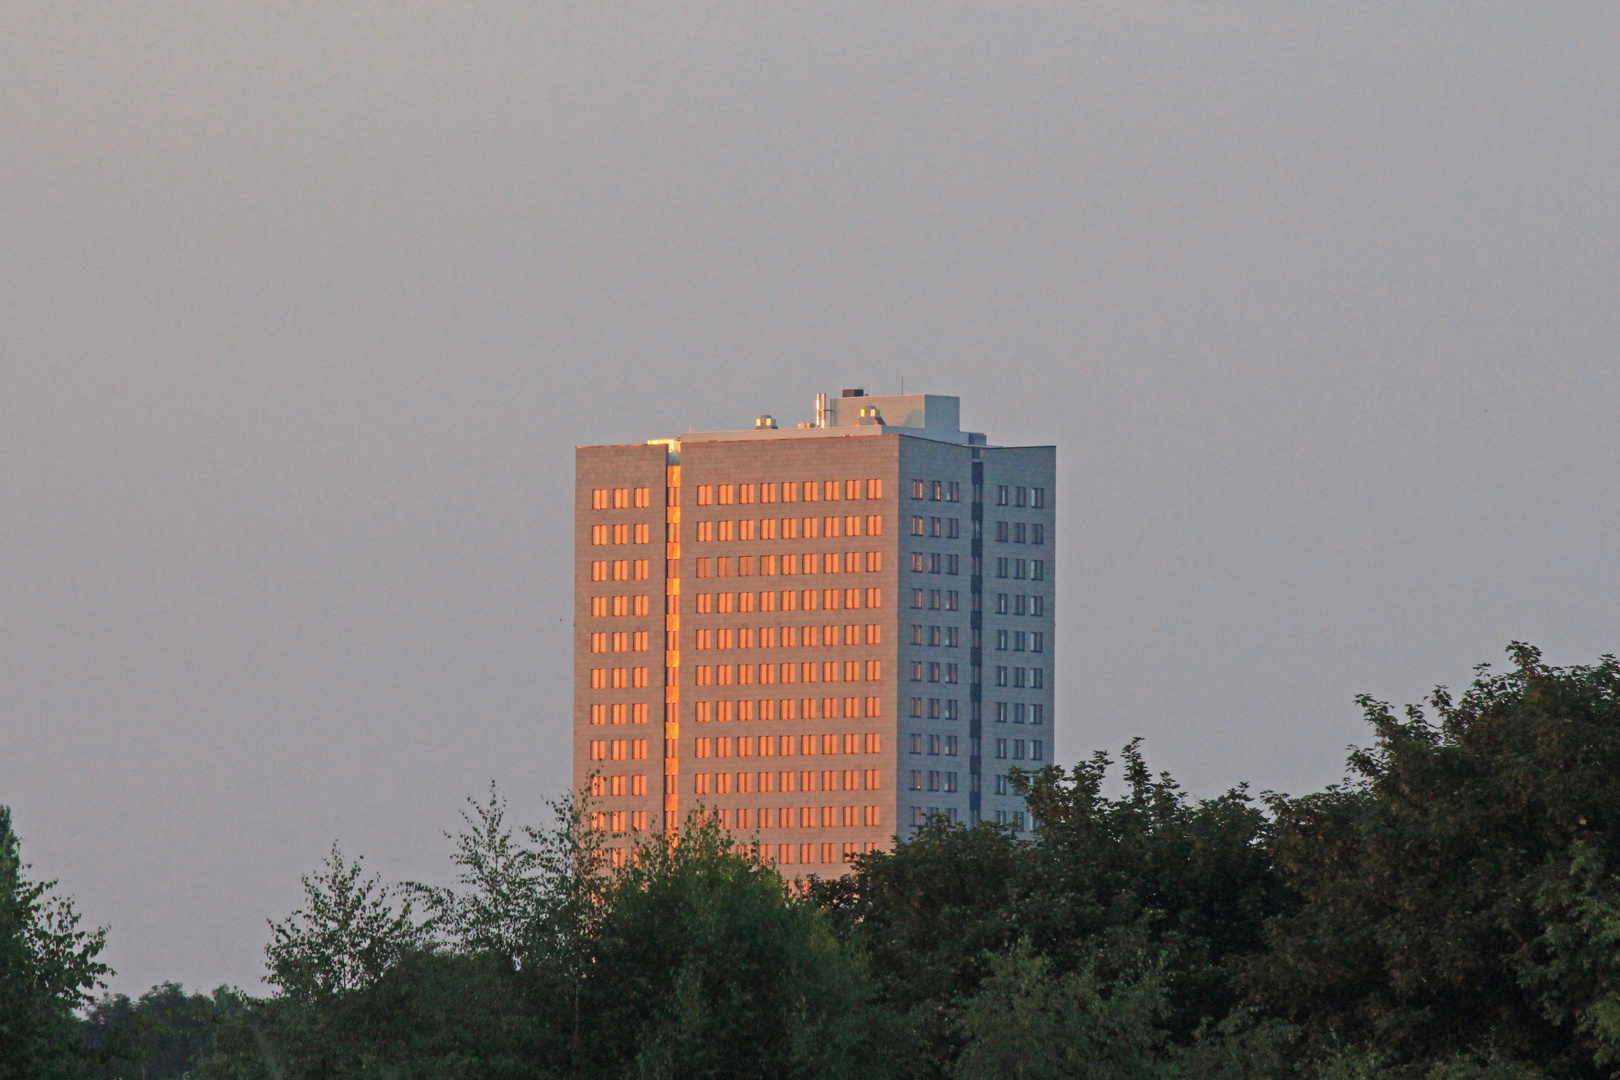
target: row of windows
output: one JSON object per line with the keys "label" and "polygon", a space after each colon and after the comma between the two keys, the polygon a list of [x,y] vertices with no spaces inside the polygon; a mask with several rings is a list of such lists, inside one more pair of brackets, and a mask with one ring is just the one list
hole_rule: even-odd
{"label": "row of windows", "polygon": [[592,509],[597,510],[630,508],[632,504],[636,508],[647,508],[650,504],[650,489],[646,487],[633,488],[592,489]]}
{"label": "row of windows", "polygon": [[997,542],[1027,543],[1042,546],[1045,542],[1045,525],[1041,523],[1033,523],[996,521],[996,537]]}
{"label": "row of windows", "polygon": [[959,748],[959,740],[957,735],[921,734],[913,733],[910,737],[910,753],[916,755],[943,756],[958,756]]}
{"label": "row of windows", "polygon": [[630,740],[594,740],[590,742],[590,761],[602,761],[645,760],[647,756],[647,739]]}
{"label": "row of windows", "polygon": [[769,736],[704,737],[694,740],[694,756],[700,759],[712,757],[730,758],[734,747],[738,758],[755,756],[756,742],[759,757],[779,756],[807,756],[849,754],[875,754],[881,752],[881,733],[833,733]]}
{"label": "row of windows", "polygon": [[944,610],[955,611],[960,609],[959,591],[954,590],[935,590],[913,589],[910,606],[914,609]]}
{"label": "row of windows", "polygon": [[914,552],[911,555],[911,568],[913,572],[923,573],[960,575],[960,554],[951,554]]}
{"label": "row of windows", "polygon": [[882,535],[882,518],[879,514],[866,516],[783,518],[779,520],[774,518],[707,521],[696,521],[695,538],[698,542],[722,542],[784,539],[804,539],[874,536]]}
{"label": "row of windows", "polygon": [[605,776],[599,774],[591,776],[590,789],[592,797],[601,797],[643,796],[647,794],[647,778],[645,774]]}
{"label": "row of windows", "polygon": [[995,723],[1009,723],[1020,724],[1028,723],[1033,726],[1043,725],[1044,721],[1044,705],[1040,703],[1017,703],[997,702],[995,706]]}
{"label": "row of windows", "polygon": [[[808,771],[758,772],[757,777],[757,792],[762,793],[873,790],[879,790],[881,775],[880,770],[824,770]],[[694,777],[694,794],[711,794],[711,774],[714,794],[733,794],[733,773],[696,773]],[[748,772],[735,773],[735,794],[750,794],[755,792],[756,774]]]}
{"label": "row of windows", "polygon": [[629,721],[636,724],[644,724],[648,722],[648,705],[644,703],[597,703],[590,706],[590,724],[599,726],[607,724],[611,720],[611,724],[622,725]]}
{"label": "row of windows", "polygon": [[960,628],[953,626],[941,626],[933,625],[925,627],[915,623],[911,628],[911,644],[948,647],[959,647]]}
{"label": "row of windows", "polygon": [[[880,806],[847,806],[737,808],[733,811],[728,808],[711,810],[722,829],[821,828],[838,828],[879,827],[882,823]],[[822,861],[833,862],[832,852],[836,844],[819,844],[826,854]],[[769,858],[774,854],[773,845],[762,845],[761,856]],[[805,852],[794,852],[806,862],[816,861],[812,854]],[[843,845],[845,851],[853,853],[859,845],[847,843]],[[867,843],[864,850],[876,850],[877,844]],[[793,862],[793,857],[778,857],[776,861]],[[804,844],[805,849],[817,848],[816,844]],[[781,845],[786,849],[796,845]]]}
{"label": "row of windows", "polygon": [[1044,560],[1011,559],[1004,557],[995,559],[996,577],[1004,579],[1010,577],[1014,579],[1045,580],[1044,567]]}
{"label": "row of windows", "polygon": [[604,689],[645,688],[648,684],[648,669],[644,667],[632,668],[608,668],[590,669],[590,687],[594,690]]}
{"label": "row of windows", "polygon": [[[955,699],[927,698],[926,702],[927,718],[955,720],[959,718],[959,702]],[[916,718],[924,718],[925,699],[921,697],[912,697],[910,701],[909,715]]]}
{"label": "row of windows", "polygon": [[913,479],[911,483],[911,498],[917,500],[960,502],[960,481],[948,481]]}
{"label": "row of windows", "polygon": [[[732,593],[695,593],[695,614],[721,614],[762,612],[831,610],[869,608],[881,608],[882,588],[867,588],[863,593],[860,589],[837,590],[783,590],[779,595],[775,591]],[[638,610],[636,614],[645,614],[645,610]]]}
{"label": "row of windows", "polygon": [[875,718],[881,716],[881,698],[846,698],[772,699],[704,702],[696,702],[694,710],[695,722],[728,722],[732,720],[734,707],[736,719],[742,721],[783,719],[790,720]]}
{"label": "row of windows", "polygon": [[1000,759],[1008,759],[1009,742],[1011,744],[1011,760],[1026,760],[1026,749],[1028,761],[1040,762],[1044,760],[1044,744],[1042,740],[1033,740],[996,738],[995,743],[995,758]]}
{"label": "row of windows", "polygon": [[791,503],[800,501],[801,489],[804,502],[868,499],[882,499],[882,479],[847,480],[807,481],[797,482],[703,485],[696,488],[697,506],[713,505],[752,504],[756,502],[768,504],[779,502]]}
{"label": "row of windows", "polygon": [[649,634],[645,630],[636,632],[596,632],[591,634],[591,653],[622,652],[646,652],[649,647]]}
{"label": "row of windows", "polygon": [[999,628],[996,632],[996,650],[1001,651],[1012,651],[1040,653],[1044,652],[1044,632],[1028,632],[1019,630],[1011,631]]}
{"label": "row of windows", "polygon": [[607,561],[592,561],[592,582],[632,580],[632,574],[634,580],[646,580],[649,576],[649,561],[644,559],[632,561],[627,560]]}
{"label": "row of windows", "polygon": [[996,598],[996,613],[1004,615],[1009,614],[1017,615],[1044,616],[1044,596],[1032,594],[1013,594],[997,593]]}
{"label": "row of windows", "polygon": [[798,554],[704,558],[696,558],[695,573],[696,578],[733,577],[733,568],[737,577],[755,576],[756,568],[759,576],[774,576],[778,574],[789,576],[799,574],[801,567],[804,575],[871,572],[881,572],[881,552],[827,552],[822,554],[804,553],[802,564]]}
{"label": "row of windows", "polygon": [[1002,506],[1030,507],[1040,509],[1046,506],[1045,489],[1040,487],[1029,487],[1001,485],[996,488],[996,504]]}
{"label": "row of windows", "polygon": [[1024,687],[1038,689],[1044,688],[1044,669],[1037,667],[1032,668],[997,666],[995,670],[995,685],[999,687],[1009,686],[1022,688]]}
{"label": "row of windows", "polygon": [[[632,811],[627,815],[625,811],[613,811],[609,812],[591,812],[590,817],[590,828],[595,831],[611,831],[615,833],[626,833],[626,824],[632,831],[645,831],[647,824],[645,811]],[[614,851],[613,866],[623,866],[623,851]]]}
{"label": "row of windows", "polygon": [[[828,682],[882,681],[882,660],[850,661],[809,661],[801,663],[788,662],[780,665],[780,682],[784,684]],[[700,665],[695,667],[697,686],[753,685],[755,681],[755,666],[751,664],[736,665]],[[767,663],[758,665],[758,683],[763,686],[777,683],[778,665]]]}
{"label": "row of windows", "polygon": [[914,515],[911,519],[911,535],[950,538],[960,538],[960,519],[956,518],[943,519],[939,517],[926,518]]}
{"label": "row of windows", "polygon": [[646,523],[625,524],[592,525],[591,540],[592,546],[602,546],[610,544],[621,545],[633,542],[637,544],[646,544],[650,542],[650,525]]}
{"label": "row of windows", "polygon": [[[958,773],[953,771],[943,772],[928,769],[926,773],[926,790],[935,792],[939,791],[954,792],[958,791]],[[909,789],[915,791],[925,790],[924,786],[925,770],[911,770],[909,774]]]}
{"label": "row of windows", "polygon": [[696,648],[700,650],[725,649],[777,648],[807,647],[868,644],[881,644],[881,624],[867,624],[863,626],[849,624],[844,626],[828,625],[819,627],[815,625],[774,627],[749,628],[698,629],[695,634]]}
{"label": "row of windows", "polygon": [[632,596],[623,595],[619,596],[597,596],[591,598],[591,617],[605,617],[610,614],[617,617],[632,616],[645,616],[649,614],[650,597],[645,595]]}
{"label": "row of windows", "polygon": [[933,807],[909,806],[909,824],[913,827],[921,827],[928,817],[943,816],[947,822],[954,825],[957,821],[957,810],[953,807],[943,808]]}
{"label": "row of windows", "polygon": [[959,682],[959,665],[955,663],[912,661],[910,665],[910,681],[915,682],[940,682],[954,684]]}
{"label": "row of windows", "polygon": [[996,815],[996,823],[1003,825],[1010,825],[1016,831],[1025,831],[1025,812],[1019,811],[997,810]]}
{"label": "row of windows", "polygon": [[[856,843],[846,842],[841,845],[835,843],[763,845],[761,857],[778,865],[794,865],[796,856],[802,864],[814,864],[818,862],[827,864],[853,862],[861,852],[869,853],[878,850],[880,845],[875,842]],[[876,824],[876,807],[868,807],[873,813],[874,824]],[[721,811],[722,823],[725,811]],[[738,811],[745,816],[747,811]]]}

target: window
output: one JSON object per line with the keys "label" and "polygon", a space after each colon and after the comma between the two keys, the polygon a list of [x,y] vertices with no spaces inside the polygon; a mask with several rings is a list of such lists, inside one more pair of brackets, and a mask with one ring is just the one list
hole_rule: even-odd
{"label": "window", "polygon": [[1026,755],[1026,741],[1021,739],[1012,740],[1013,760],[1024,760]]}
{"label": "window", "polygon": [[608,612],[608,597],[593,597],[591,600],[591,613],[592,617],[605,617]]}
{"label": "window", "polygon": [[959,665],[955,663],[947,663],[944,665],[945,671],[945,682],[948,684],[955,684],[959,682]]}
{"label": "window", "polygon": [[999,687],[1005,687],[1009,685],[1009,668],[1005,666],[998,666],[995,670],[995,685]]}
{"label": "window", "polygon": [[942,482],[937,480],[932,482],[931,492],[930,497],[931,501],[941,501],[943,497],[943,486]]}
{"label": "window", "polygon": [[999,738],[995,740],[995,755],[997,759],[1006,759],[1008,755],[1008,740],[1004,738]]}
{"label": "window", "polygon": [[945,592],[944,603],[945,610],[954,611],[959,610],[959,595],[958,591],[953,590]]}
{"label": "window", "polygon": [[1005,485],[999,485],[996,490],[996,505],[1005,506],[1009,505],[1010,488]]}
{"label": "window", "polygon": [[608,489],[592,489],[592,509],[597,510],[609,509],[609,493]]}
{"label": "window", "polygon": [[866,498],[871,499],[878,499],[882,498],[882,482],[881,478],[875,478],[866,480]]}
{"label": "window", "polygon": [[960,571],[959,566],[959,554],[949,554],[946,559],[946,573],[950,575],[958,575]]}
{"label": "window", "polygon": [[945,748],[944,752],[946,756],[958,756],[958,746],[959,748],[958,736],[954,735],[949,735],[945,737]]}
{"label": "window", "polygon": [[609,581],[608,565],[607,561],[592,561],[592,582]]}
{"label": "window", "polygon": [[1022,522],[1014,524],[1013,537],[1013,542],[1021,544],[1027,543],[1027,524]]}
{"label": "window", "polygon": [[1015,488],[1014,499],[1015,506],[1023,507],[1027,505],[1027,488],[1020,486]]}
{"label": "window", "polygon": [[996,542],[1008,542],[1010,536],[1009,531],[1009,523],[1005,521],[996,521]]}
{"label": "window", "polygon": [[1013,651],[1023,652],[1027,651],[1028,633],[1025,631],[1014,631],[1012,635],[1013,639]]}
{"label": "window", "polygon": [[911,607],[914,609],[922,609],[924,606],[924,591],[920,589],[914,589],[912,592],[912,600]]}
{"label": "window", "polygon": [[[928,626],[928,644],[931,646],[938,646],[941,644],[942,634],[941,626]],[[917,632],[921,627],[914,627],[914,644],[922,644],[921,639]]]}
{"label": "window", "polygon": [[945,772],[945,790],[948,792],[956,792],[958,789],[958,774],[955,772]]}
{"label": "window", "polygon": [[1024,579],[1026,576],[1026,560],[1022,559],[1013,559],[1013,579]]}
{"label": "window", "polygon": [[650,489],[645,487],[635,488],[633,494],[635,508],[648,508],[650,504]]}
{"label": "window", "polygon": [[946,536],[949,538],[960,538],[960,519],[955,518],[951,518],[946,520]]}
{"label": "window", "polygon": [[927,737],[927,754],[931,756],[939,756],[941,748],[941,736],[937,734],[932,734]]}
{"label": "window", "polygon": [[719,492],[718,503],[721,505],[732,505],[735,501],[736,485],[719,485]]}
{"label": "window", "polygon": [[649,560],[641,559],[634,562],[634,576],[635,580],[647,580],[649,576]]}
{"label": "window", "polygon": [[882,529],[882,520],[881,516],[875,515],[869,515],[866,519],[866,535],[873,536],[881,535]]}
{"label": "window", "polygon": [[931,610],[939,610],[941,607],[941,590],[929,590],[928,607]]}
{"label": "window", "polygon": [[911,482],[911,497],[915,500],[919,500],[924,498],[925,488],[924,480],[914,478]]}
{"label": "window", "polygon": [[911,555],[911,569],[913,572],[920,573],[926,572],[927,562],[927,557],[925,553],[919,552],[913,552]]}
{"label": "window", "polygon": [[1034,580],[1044,580],[1044,560],[1033,560],[1031,564],[1031,572],[1030,577]]}
{"label": "window", "polygon": [[945,719],[954,720],[958,719],[958,701],[954,699],[947,699],[945,702]]}
{"label": "window", "polygon": [[1029,634],[1030,646],[1030,651],[1036,653],[1040,653],[1044,652],[1044,632],[1033,632]]}
{"label": "window", "polygon": [[923,699],[919,697],[914,697],[910,699],[909,716],[919,718],[923,716]]}
{"label": "window", "polygon": [[1044,670],[1041,668],[1029,668],[1030,680],[1030,687],[1038,689],[1044,688]]}
{"label": "window", "polygon": [[920,770],[911,770],[909,774],[909,789],[915,791],[919,791],[923,789],[923,772]]}
{"label": "window", "polygon": [[[924,517],[914,515],[911,519],[911,535],[916,536],[921,536],[925,535]],[[593,527],[593,533],[597,530],[603,529],[605,527]]]}
{"label": "window", "polygon": [[1045,541],[1045,524],[1035,523],[1030,526],[1030,543],[1036,545],[1043,545]]}
{"label": "window", "polygon": [[1030,505],[1035,508],[1045,508],[1045,488],[1035,487],[1030,489],[1031,499]]}
{"label": "window", "polygon": [[[996,568],[996,577],[1004,579],[1009,576],[1008,572],[1009,562],[1008,558],[997,558],[995,562]],[[705,576],[703,569],[703,564],[707,561],[699,559],[699,577]]]}
{"label": "window", "polygon": [[1012,686],[1021,688],[1027,686],[1026,677],[1027,669],[1022,667],[1016,667],[1012,669],[1013,675]]}
{"label": "window", "polygon": [[1044,597],[1037,595],[1032,595],[1028,597],[1029,603],[1029,613],[1034,616],[1044,616]]}
{"label": "window", "polygon": [[930,769],[927,773],[927,790],[934,792],[941,790],[941,772]]}
{"label": "window", "polygon": [[1009,631],[999,628],[996,632],[996,643],[995,648],[999,651],[1006,651],[1009,646]]}
{"label": "window", "polygon": [[1044,705],[1038,703],[1030,705],[1030,725],[1041,725],[1044,721]]}
{"label": "window", "polygon": [[704,506],[713,505],[713,487],[708,485],[704,485],[697,488],[697,505]]}
{"label": "window", "polygon": [[1004,615],[1010,613],[1008,594],[1002,594],[998,593],[996,596],[996,613]]}
{"label": "window", "polygon": [[924,737],[920,734],[912,734],[909,738],[909,752],[912,754],[923,754]]}
{"label": "window", "polygon": [[922,682],[924,665],[921,661],[912,661],[910,665],[910,681],[915,682]]}
{"label": "window", "polygon": [[600,632],[591,634],[591,653],[605,653],[607,650],[607,643],[608,635],[604,632]]}
{"label": "window", "polygon": [[1013,723],[1021,725],[1026,723],[1026,705],[1022,703],[1017,703],[1013,705]]}
{"label": "window", "polygon": [[1009,788],[1006,774],[997,774],[995,777],[995,793],[999,795],[1004,795],[1009,794]]}
{"label": "window", "polygon": [[1044,748],[1042,740],[1032,740],[1030,744],[1030,760],[1039,762],[1043,760]]}

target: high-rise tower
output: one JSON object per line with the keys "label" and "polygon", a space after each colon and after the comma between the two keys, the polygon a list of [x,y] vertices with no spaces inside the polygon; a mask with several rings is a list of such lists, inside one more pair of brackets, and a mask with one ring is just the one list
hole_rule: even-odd
{"label": "high-rise tower", "polygon": [[593,781],[597,826],[618,833],[675,826],[701,806],[740,838],[758,839],[780,864],[829,875],[856,853],[886,846],[936,812],[967,823],[991,819],[1024,828],[1024,809],[1005,781],[1009,766],[1036,767],[1052,758],[1055,447],[989,447],[983,435],[959,431],[959,399],[933,395],[873,396],[849,389],[836,399],[818,395],[815,420],[787,430],[766,415],[748,430],[694,433],[639,445],[580,447],[576,456],[575,785]]}

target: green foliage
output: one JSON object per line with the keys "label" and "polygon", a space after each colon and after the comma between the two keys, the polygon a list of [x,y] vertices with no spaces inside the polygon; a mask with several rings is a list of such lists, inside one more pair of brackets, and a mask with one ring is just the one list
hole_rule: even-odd
{"label": "green foliage", "polygon": [[588,984],[589,1041],[597,1074],[654,1077],[824,1077],[893,1075],[908,1059],[901,1025],[874,1008],[875,991],[858,957],[832,937],[825,915],[747,849],[740,849],[716,825],[693,818],[676,841],[656,835],[639,845],[636,858],[612,880],[596,945],[597,968]]}
{"label": "green foliage", "polygon": [[105,995],[84,1014],[81,1030],[91,1068],[90,1075],[98,1080],[118,1080],[129,1076],[146,1080],[178,1080],[198,1067],[205,1052],[211,1047],[219,1020],[239,1008],[238,999],[222,986],[211,996],[200,994],[187,995],[179,984],[164,982],[132,1001],[126,994]]}
{"label": "green foliage", "polygon": [[105,929],[79,930],[79,916],[68,898],[51,895],[56,882],[28,882],[9,808],[0,806],[0,1080],[42,1080],[79,1075],[82,1068],[81,1048],[73,1014],[75,1008],[90,1002],[90,991],[101,986],[110,969],[95,959],[105,946]]}
{"label": "green foliage", "polygon": [[993,957],[979,992],[964,1003],[960,1019],[967,1043],[951,1074],[962,1080],[1150,1080],[1159,1074],[1165,1035],[1161,1025],[1168,1008],[1162,970],[1141,947],[1124,946],[1127,957],[1113,957],[1105,964],[1096,959],[1067,974],[1054,974],[1051,963],[1022,942],[1016,950]]}
{"label": "green foliage", "polygon": [[1617,882],[1611,869],[1620,865],[1620,667],[1610,656],[1594,667],[1545,667],[1535,649],[1515,643],[1513,671],[1481,675],[1458,702],[1441,687],[1429,699],[1438,723],[1414,706],[1400,719],[1383,702],[1362,699],[1377,742],[1350,758],[1356,782],[1299,799],[1275,798],[1269,850],[1300,900],[1295,908],[1271,921],[1265,946],[1247,962],[1243,984],[1256,1003],[1304,1027],[1319,1053],[1339,1045],[1375,1048],[1391,1068],[1461,1070],[1471,1060],[1488,1076],[1533,1065],[1554,1076],[1608,1076],[1617,1050]]}

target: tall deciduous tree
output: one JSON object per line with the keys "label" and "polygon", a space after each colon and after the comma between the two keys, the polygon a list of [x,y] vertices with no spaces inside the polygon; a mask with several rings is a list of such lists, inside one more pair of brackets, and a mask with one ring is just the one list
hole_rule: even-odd
{"label": "tall deciduous tree", "polygon": [[105,929],[83,930],[71,900],[52,895],[56,882],[29,882],[9,809],[0,805],[0,1080],[47,1080],[78,1075],[82,1065],[79,1036],[72,1012],[91,1000],[90,994],[111,970],[96,959],[105,946]]}

